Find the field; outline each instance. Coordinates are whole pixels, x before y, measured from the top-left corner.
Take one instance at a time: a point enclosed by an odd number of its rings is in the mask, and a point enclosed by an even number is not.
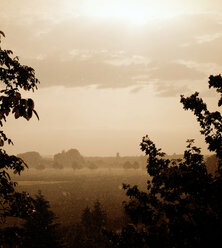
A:
[[[114,168],[110,169],[106,168],[96,170],[84,169],[80,170],[66,169],[61,170],[51,169],[47,169],[40,171],[33,169],[28,169],[23,172],[21,176],[14,176],[14,180],[18,182],[18,190],[27,192],[34,196],[40,189],[46,198],[50,203],[51,208],[58,218],[58,222],[65,226],[73,224],[79,221],[83,209],[87,206],[91,207],[96,200],[99,200],[107,213],[108,217],[113,220],[121,218],[123,211],[122,202],[127,199],[124,190],[121,188],[123,183],[140,186],[140,188],[145,188],[148,177],[144,169],[122,169]]]

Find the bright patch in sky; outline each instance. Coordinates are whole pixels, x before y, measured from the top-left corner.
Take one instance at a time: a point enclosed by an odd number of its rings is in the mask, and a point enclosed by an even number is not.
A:
[[[98,18],[113,19],[121,20],[129,22],[131,24],[138,25],[142,25],[153,19],[163,19],[172,17],[180,13],[181,11],[177,9],[175,5],[173,7],[172,2],[168,1],[151,1],[119,0],[108,1],[104,0],[99,0],[93,1],[87,0],[89,1],[84,1],[80,8],[79,13],[81,15]],[[68,7],[69,11],[74,11],[75,13],[74,2],[71,0],[69,0],[67,8]]]

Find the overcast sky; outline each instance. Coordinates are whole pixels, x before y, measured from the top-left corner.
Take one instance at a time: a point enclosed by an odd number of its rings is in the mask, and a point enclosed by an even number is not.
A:
[[[89,156],[94,155],[104,156],[115,155],[117,151],[122,155],[136,155],[141,154],[139,146],[142,136],[148,134],[154,142],[168,153],[182,153],[184,149],[188,138],[195,138],[198,144],[206,151],[203,140],[199,133],[199,128],[192,114],[184,111],[180,102],[180,93],[188,96],[197,90],[213,110],[216,99],[214,92],[209,91],[207,83],[210,74],[218,74],[222,72],[222,2],[218,0],[188,0],[184,1],[174,0],[139,1],[127,0],[24,0],[1,0],[0,17],[0,30],[4,31],[6,35],[2,42],[1,47],[13,50],[15,56],[19,56],[21,63],[31,66],[36,70],[36,75],[41,83],[38,91],[31,95],[35,100],[36,109],[40,116],[40,122],[33,118],[29,121],[10,119],[6,124],[6,130],[15,143],[14,147],[8,147],[9,151],[15,153],[35,150],[44,155],[57,153],[72,148],[77,148],[81,154]]]

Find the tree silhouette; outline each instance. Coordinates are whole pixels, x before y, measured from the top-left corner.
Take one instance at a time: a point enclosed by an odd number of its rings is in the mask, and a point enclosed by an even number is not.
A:
[[[24,228],[24,238],[22,246],[24,248],[40,248],[38,247],[45,248],[51,248],[62,247],[58,239],[59,237],[57,230],[57,228],[58,224],[55,224],[55,214],[50,210],[50,206],[49,202],[45,199],[41,192],[42,191],[39,191],[34,200],[34,208],[35,208],[34,212],[25,218],[25,222],[23,226]]]
[[[93,222],[92,220],[94,227],[94,231],[97,233],[101,231],[103,227],[105,227],[107,223],[107,216],[106,212],[102,209],[101,203],[97,200],[94,204],[94,208],[92,212],[92,218]]]
[[[107,216],[106,212],[102,209],[101,203],[97,200],[94,204],[92,211],[88,206],[83,210],[80,223],[76,226],[73,241],[73,246],[71,247],[92,248],[98,248],[102,247],[104,248],[108,247],[108,245],[106,237],[105,237],[102,232],[104,227],[105,228],[107,224]]]
[[[222,157],[222,119],[219,111],[211,112],[207,109],[207,105],[203,101],[196,93],[186,98],[182,95],[181,100],[185,110],[189,109],[193,111],[201,127],[201,134],[205,135],[205,139],[209,150],[215,152],[218,159],[217,172],[215,176],[211,175],[207,170],[206,164],[200,149],[193,145],[194,140],[188,140],[187,148],[182,159],[173,160],[165,159],[165,154],[150,140],[148,136],[143,137],[141,145],[141,149],[148,156],[147,171],[149,176],[146,192],[140,191],[137,186],[124,185],[129,201],[124,203],[124,207],[131,220],[129,224],[118,233],[108,233],[113,247],[142,247],[157,248],[161,247],[178,248],[221,247],[222,215],[222,202],[221,198],[222,186],[222,175],[221,171]],[[220,75],[218,76],[210,76],[209,87],[215,87],[218,93],[222,94],[222,80]],[[218,106],[222,106],[222,95],[220,95]]]
[[[34,101],[30,98],[26,99],[22,97],[21,91],[23,90],[28,91],[37,89],[39,81],[35,76],[35,72],[33,68],[20,64],[18,57],[12,57],[13,52],[10,50],[5,50],[0,47],[0,81],[1,85],[0,89],[0,126],[3,127],[10,113],[14,115],[15,119],[23,117],[28,120],[32,117],[33,113],[38,117],[37,113],[34,108]],[[27,166],[22,159],[12,155],[8,155],[6,151],[3,148],[5,143],[12,144],[12,140],[7,137],[3,130],[0,130],[0,222],[4,223],[9,216],[22,218],[28,214],[32,209],[32,201],[28,194],[24,193],[19,193],[15,191],[16,183],[12,181],[9,171],[20,174],[24,169]],[[1,229],[2,234],[1,237],[6,236],[9,231],[8,227],[3,235],[3,230]],[[1,36],[5,37],[4,33],[0,30],[0,44],[1,42]]]

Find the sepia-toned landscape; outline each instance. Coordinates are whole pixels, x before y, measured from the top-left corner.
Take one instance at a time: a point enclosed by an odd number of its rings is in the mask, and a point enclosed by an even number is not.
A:
[[[222,214],[222,117],[221,113],[222,99],[222,62],[221,58],[222,26],[222,3],[218,0],[177,1],[167,0],[152,1],[148,0],[31,0],[0,0],[0,248],[210,248],[221,248]]]

